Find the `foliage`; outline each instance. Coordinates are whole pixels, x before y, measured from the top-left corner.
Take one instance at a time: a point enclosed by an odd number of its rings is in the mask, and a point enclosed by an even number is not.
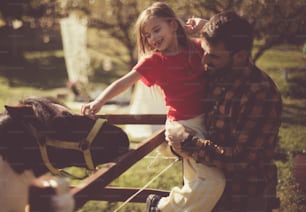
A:
[[[247,18],[250,23],[254,26],[254,35],[256,39],[263,41],[258,45],[258,50],[254,53],[253,60],[257,61],[264,52],[272,47],[279,45],[286,42],[293,44],[302,44],[306,39],[306,0],[300,0],[293,1],[289,0],[255,0],[251,1],[243,0],[202,0],[200,1],[192,1],[191,3],[187,3],[179,9],[185,10],[189,12],[189,16],[194,15],[208,18],[212,15],[227,10],[234,10],[243,16]],[[192,8],[191,10],[185,9],[186,8]]]
[[[7,1],[3,0],[0,4],[1,12],[1,16],[6,20],[18,19],[22,19],[28,16],[31,16],[35,18],[39,18],[43,16],[45,13],[47,8],[42,5],[44,4],[40,4],[38,0],[33,0],[11,1]]]
[[[73,11],[82,11],[83,15],[87,16],[89,21],[89,27],[98,29],[107,33],[108,37],[112,37],[117,42],[116,46],[127,50],[128,59],[121,58],[130,68],[137,60],[137,56],[135,53],[135,47],[134,22],[141,11],[154,1],[152,0],[145,1],[139,0],[107,0],[103,1],[89,0],[84,1],[74,0],[46,0],[42,1],[34,0],[24,0],[16,2],[8,0],[2,0],[0,4],[0,13],[3,19],[10,25],[14,19],[26,20],[37,25],[46,28],[55,27],[58,23],[59,18],[66,16]],[[253,53],[255,62],[264,52],[272,47],[285,42],[300,44],[306,40],[306,29],[305,25],[306,15],[306,0],[256,0],[252,1],[242,0],[211,0],[189,1],[185,0],[181,1],[168,0],[167,2],[172,6],[179,16],[184,20],[192,16],[208,18],[214,14],[222,11],[231,9],[236,11],[247,18],[255,28],[254,32],[256,39],[262,41],[257,52]],[[89,43],[89,48],[93,47],[96,50],[103,52],[103,47],[97,39],[94,43]],[[110,57],[118,57],[118,51],[114,48]]]
[[[286,0],[256,0],[254,1],[245,1],[245,5],[242,5],[241,11],[242,15],[245,15],[254,26],[255,30],[255,35],[258,40],[262,40],[262,44],[254,56],[254,60],[256,60],[262,55],[265,50],[269,49],[274,46],[287,42],[293,44],[302,44],[306,39],[306,0],[298,0],[294,1]]]

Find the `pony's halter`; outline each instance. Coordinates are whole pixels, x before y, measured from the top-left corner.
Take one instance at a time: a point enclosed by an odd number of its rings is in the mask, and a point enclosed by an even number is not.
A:
[[[48,146],[56,147],[66,149],[81,151],[83,154],[86,165],[89,172],[94,172],[95,168],[90,150],[91,145],[104,123],[108,120],[99,118],[95,122],[95,123],[87,136],[85,140],[81,140],[80,142],[72,142],[60,140],[51,139],[45,136],[40,134],[37,129],[30,124],[27,124],[26,127],[34,138],[39,146],[41,156],[43,161],[45,165],[52,174],[57,175],[67,175],[71,177],[77,178],[62,170],[55,168],[50,161],[47,151]]]

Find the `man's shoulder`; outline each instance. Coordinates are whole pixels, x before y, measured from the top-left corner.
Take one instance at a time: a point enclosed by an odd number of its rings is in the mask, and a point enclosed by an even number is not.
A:
[[[245,79],[245,83],[252,91],[256,91],[264,89],[269,89],[278,90],[276,85],[272,78],[265,72],[254,65],[248,67],[249,71],[249,76]]]

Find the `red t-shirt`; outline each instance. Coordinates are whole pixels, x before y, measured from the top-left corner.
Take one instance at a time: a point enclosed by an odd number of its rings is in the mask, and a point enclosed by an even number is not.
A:
[[[204,69],[201,63],[201,59],[203,52],[199,42],[193,42],[192,48],[189,54],[187,49],[182,51],[175,55],[165,55],[159,52],[154,53],[148,57],[142,59],[132,68],[142,75],[141,81],[148,86],[157,85],[161,87],[165,101],[168,110],[167,117],[172,120],[183,120],[191,118],[201,114],[204,112],[204,102],[203,100],[204,96],[205,80],[203,76]]]

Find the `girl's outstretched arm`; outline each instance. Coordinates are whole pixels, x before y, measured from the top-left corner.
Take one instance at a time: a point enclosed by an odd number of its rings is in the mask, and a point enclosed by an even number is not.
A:
[[[114,97],[120,94],[135,83],[137,81],[141,78],[141,74],[140,74],[135,70],[133,70],[128,73],[111,84],[94,100],[88,103],[83,105],[81,108],[81,113],[84,115],[89,115],[90,117],[94,117],[94,116],[102,107],[105,103]]]

